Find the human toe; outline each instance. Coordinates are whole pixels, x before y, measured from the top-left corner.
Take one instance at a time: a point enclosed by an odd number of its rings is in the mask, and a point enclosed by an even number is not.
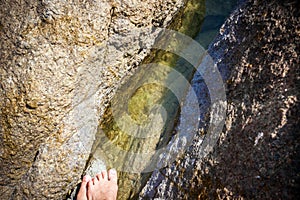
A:
[[[84,176],[82,181],[80,189],[78,193],[77,198],[79,200],[86,200],[87,198],[87,185],[88,183],[91,179],[91,177],[87,175],[88,176]]]
[[[114,169],[110,169],[108,173],[108,176],[109,180],[115,183],[117,183],[117,171]]]
[[[101,173],[104,180],[108,180],[108,175],[106,170],[103,170]]]

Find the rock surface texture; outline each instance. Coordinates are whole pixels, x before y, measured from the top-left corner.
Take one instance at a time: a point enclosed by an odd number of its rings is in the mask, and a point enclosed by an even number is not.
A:
[[[31,0],[11,1],[0,0],[0,189],[1,199],[65,199],[68,191],[75,187],[86,167],[96,170],[101,161],[87,165],[99,123],[116,90],[126,78],[133,74],[138,65],[149,53],[155,37],[140,37],[140,31],[132,31],[136,28],[157,27],[166,27],[184,4],[184,0],[124,0],[86,1],[82,0],[54,1],[47,0],[35,1]],[[228,19],[222,28],[214,43],[210,45],[209,52],[222,74],[227,91],[227,112],[225,126],[215,147],[213,152],[203,159],[200,152],[203,133],[196,134],[192,144],[183,157],[179,158],[168,167],[154,171],[138,195],[140,199],[236,199],[240,198],[253,199],[296,199],[299,186],[299,116],[300,80],[299,64],[300,30],[298,4],[296,0],[277,1],[250,0],[241,5]],[[147,181],[146,177],[141,183],[128,186],[135,189],[125,191],[122,197],[137,198],[138,190]],[[196,89],[204,82],[197,74],[192,82]],[[129,174],[123,185],[137,180],[134,174]],[[204,94],[208,95],[207,91],[199,90],[199,95]]]
[[[182,0],[152,0],[140,1],[132,0],[82,1],[78,0],[62,1],[51,1],[47,0],[37,1],[10,1],[0,0],[0,139],[0,189],[1,199],[63,199],[68,191],[76,185],[84,169],[91,150],[99,120],[114,92],[123,78],[131,74],[137,66],[145,57],[155,38],[144,41],[139,41],[139,32],[131,31],[135,28],[155,26],[166,27],[177,11],[181,9],[184,4]]]
[[[225,125],[214,151],[203,160],[200,156],[199,148],[203,137],[199,134],[195,136],[193,143],[184,156],[166,168],[155,171],[139,195],[140,199],[242,199],[295,199],[299,194],[299,136],[300,132],[299,128],[300,68],[299,56],[300,38],[299,11],[297,1],[262,1],[252,0],[245,3],[239,8],[227,19],[214,43],[210,45],[209,52],[215,61],[223,76],[227,87],[227,115]],[[203,82],[199,76],[195,76],[193,85],[197,88],[198,84]]]

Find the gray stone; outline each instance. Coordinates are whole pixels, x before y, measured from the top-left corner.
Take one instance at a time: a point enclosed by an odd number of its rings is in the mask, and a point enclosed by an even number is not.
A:
[[[222,27],[218,36],[210,46],[209,51],[220,71],[226,84],[227,106],[227,113],[225,125],[213,152],[204,158],[202,156],[201,148],[203,137],[200,133],[196,134],[193,143],[183,156],[178,158],[176,162],[165,168],[155,171],[139,195],[139,199],[279,199],[295,199],[299,194],[298,190],[299,186],[299,110],[300,87],[299,82],[300,77],[299,66],[299,18],[298,1],[259,1],[253,0],[243,4],[234,11]],[[195,75],[194,80],[194,88],[202,88],[200,79]],[[258,135],[260,139],[256,142]]]

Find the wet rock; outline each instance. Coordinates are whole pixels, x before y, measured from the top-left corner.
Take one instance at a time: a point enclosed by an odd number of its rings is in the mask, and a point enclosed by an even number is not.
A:
[[[260,199],[295,199],[299,194],[298,190],[299,186],[299,95],[300,88],[299,81],[300,77],[299,66],[299,14],[297,1],[283,1],[250,1],[243,4],[236,10],[229,17],[214,42],[210,45],[209,52],[215,61],[222,75],[226,85],[227,105],[227,112],[225,125],[213,152],[203,158],[199,149],[204,136],[197,133],[191,146],[182,157],[166,168],[156,170],[140,193],[140,199],[229,199],[233,198]],[[194,81],[195,87],[199,87],[199,81]]]

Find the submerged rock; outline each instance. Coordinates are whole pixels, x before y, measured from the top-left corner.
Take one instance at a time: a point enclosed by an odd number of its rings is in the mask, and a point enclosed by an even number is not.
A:
[[[216,145],[213,152],[206,157],[202,157],[201,147],[203,139],[203,133],[197,133],[192,144],[182,157],[168,167],[154,171],[146,185],[140,193],[139,199],[225,199],[229,198],[264,199],[295,199],[299,194],[299,108],[300,89],[299,46],[300,37],[299,30],[299,6],[297,1],[260,1],[252,0],[245,3],[232,13],[223,26],[214,42],[210,45],[209,52],[219,69],[226,85],[227,105],[227,114],[224,128]],[[199,74],[194,77],[193,83],[195,88],[202,88],[203,80]],[[206,90],[202,89],[198,94],[202,97]],[[207,122],[214,119],[207,116]]]

